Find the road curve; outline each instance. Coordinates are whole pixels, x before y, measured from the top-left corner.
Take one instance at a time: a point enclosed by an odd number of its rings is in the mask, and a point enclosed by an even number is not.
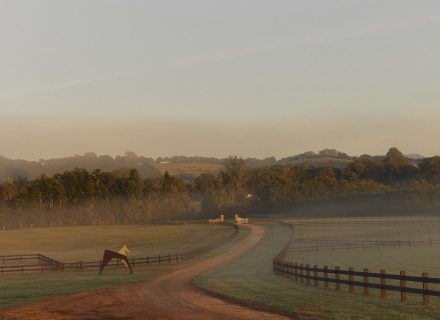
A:
[[[126,320],[143,319],[172,320],[176,319],[189,320],[205,320],[242,319],[247,320],[266,319],[273,320],[290,318],[272,313],[252,309],[230,303],[209,295],[191,286],[191,281],[195,276],[231,261],[251,248],[261,240],[264,235],[264,228],[250,224],[251,232],[247,237],[232,246],[225,252],[215,257],[189,264],[179,266],[176,270],[148,281],[129,285],[63,296],[44,301],[10,309],[0,312],[0,316],[16,319],[27,319],[50,320],[60,319],[91,320],[105,319],[110,320],[122,319]]]

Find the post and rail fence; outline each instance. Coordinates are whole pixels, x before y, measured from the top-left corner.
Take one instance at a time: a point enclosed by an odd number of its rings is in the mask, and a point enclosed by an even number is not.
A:
[[[0,276],[9,273],[21,273],[55,271],[96,269],[99,270],[101,265],[101,260],[97,261],[87,261],[65,262],[61,262],[41,254],[25,254],[21,255],[8,255],[0,256]],[[167,254],[154,256],[140,257],[132,257],[128,259],[132,266],[139,265],[164,264],[175,264],[189,262],[213,250],[222,246],[236,237],[239,231],[239,227],[231,223],[223,223],[235,229],[230,235],[216,242],[182,253]],[[107,268],[115,268],[124,267],[124,264],[118,258],[107,264]],[[29,262],[27,265],[25,262]]]
[[[356,271],[351,267],[344,271],[337,266],[332,269],[327,266],[321,267],[317,265],[301,264],[284,260],[293,242],[294,225],[283,222],[281,223],[291,229],[291,236],[288,242],[278,255],[273,260],[273,273],[280,276],[302,283],[306,283],[307,286],[320,287],[327,289],[333,284],[336,291],[341,291],[341,284],[347,285],[349,293],[355,293],[355,287],[361,287],[364,296],[370,295],[370,289],[379,289],[381,298],[386,299],[388,291],[395,292],[400,292],[400,298],[401,302],[406,302],[409,294],[423,295],[423,305],[429,305],[431,296],[440,297],[440,291],[430,289],[430,285],[440,285],[440,278],[429,277],[428,272],[423,272],[421,276],[417,276],[407,275],[405,271],[402,271],[398,274],[387,274],[385,270],[380,270],[380,272],[369,272],[368,268],[365,268],[361,271]],[[418,286],[408,286],[408,282]]]
[[[332,269],[325,266],[320,268],[316,265],[312,266],[280,260],[274,259],[273,264],[273,272],[277,275],[302,283],[305,281],[307,286],[311,286],[313,281],[313,287],[318,288],[320,282],[322,287],[328,289],[330,284],[334,283],[336,292],[341,290],[341,284],[347,285],[349,293],[354,293],[354,288],[359,287],[363,288],[363,294],[366,296],[370,295],[370,288],[380,290],[381,294],[381,298],[387,298],[387,291],[400,292],[401,302],[406,302],[409,293],[423,296],[423,304],[428,306],[430,296],[440,297],[440,291],[436,290],[430,290],[430,284],[440,284],[440,278],[433,278],[428,276],[428,273],[422,273],[422,276],[415,276],[407,275],[405,271],[401,271],[400,274],[388,274],[382,269],[379,273],[373,272],[369,272],[367,268],[360,271],[356,271],[351,267],[347,270],[343,270],[338,267]],[[408,282],[417,284],[418,288],[407,286]],[[399,285],[387,283],[387,280],[393,281],[397,281]],[[340,277],[345,275],[345,280]]]

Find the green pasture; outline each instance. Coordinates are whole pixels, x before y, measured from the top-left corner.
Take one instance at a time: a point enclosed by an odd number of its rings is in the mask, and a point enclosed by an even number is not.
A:
[[[422,297],[410,295],[408,303],[404,304],[400,303],[398,295],[390,294],[387,300],[380,299],[378,290],[371,289],[372,296],[366,297],[362,296],[361,288],[356,288],[356,294],[350,294],[347,287],[341,285],[341,292],[335,292],[334,288],[325,289],[321,288],[316,289],[272,274],[272,258],[281,250],[288,240],[290,235],[290,230],[282,225],[265,223],[266,234],[263,240],[254,248],[235,261],[225,266],[197,277],[194,281],[195,285],[220,296],[245,304],[262,308],[275,310],[287,314],[297,314],[300,319],[335,319],[339,320],[352,319],[440,319],[440,298],[431,297],[431,306],[425,308],[422,304]],[[403,254],[399,254],[396,249],[381,249],[377,252],[373,249],[365,251],[365,259],[360,265],[373,266],[372,260],[377,259],[376,267],[381,268],[384,262],[391,272],[393,264],[396,271],[404,265],[408,275],[424,254],[425,247],[407,251]],[[334,260],[342,267],[350,265],[350,261],[344,260],[345,252],[324,255],[309,255],[311,265],[322,263],[330,266]],[[315,237],[335,237],[340,234],[350,234],[354,237],[363,234],[359,231],[347,230],[347,233],[334,230],[330,230],[328,226],[323,226],[324,235],[315,230],[310,236]],[[435,276],[436,261],[440,262],[438,253],[433,259],[425,258],[419,262],[426,265],[421,269],[427,269]],[[435,252],[435,247],[430,247],[427,257]],[[364,232],[368,233],[365,225],[360,225]],[[371,227],[370,231],[377,232],[377,228]],[[396,224],[393,231],[400,227]],[[300,237],[304,237],[307,233],[303,233]],[[361,248],[360,255],[364,253]],[[386,232],[380,229],[380,233]]]
[[[143,256],[180,252],[197,248],[223,239],[235,231],[228,226],[214,225],[188,224],[186,225],[138,225],[106,226],[93,227],[91,226],[79,227],[27,229],[6,231],[0,231],[0,242],[1,248],[0,255],[11,254],[41,253],[63,261],[91,260],[95,261],[100,259],[104,248],[118,249],[124,241],[131,251],[130,256]],[[144,281],[168,271],[165,266],[135,266],[134,275],[129,275],[127,269],[108,269],[100,277],[97,270],[12,274],[0,276],[0,308],[42,300],[61,294],[66,294],[125,284],[138,281]],[[235,241],[240,239],[248,233],[244,227]],[[224,251],[225,246],[214,251],[218,252]],[[207,256],[215,254],[211,251]]]
[[[44,300],[62,294],[68,294],[95,289],[126,284],[134,282],[147,280],[164,273],[166,269],[154,267],[155,268],[136,268],[134,275],[129,275],[127,270],[123,269],[109,269],[100,276],[96,270],[84,271],[78,271],[47,273],[39,273],[19,275],[13,275],[5,276],[0,278],[0,308],[10,307],[15,305]]]
[[[337,224],[327,224],[323,223],[313,224],[313,220],[297,220],[285,221],[290,223],[301,222],[308,222],[311,224],[300,225],[296,225],[294,233],[295,239],[316,239],[320,240],[324,239],[371,240],[407,240],[436,239],[440,239],[440,222],[418,223],[407,223],[412,220],[435,220],[440,221],[438,217],[434,218],[426,217],[407,217],[403,218],[389,217],[376,217],[372,218],[377,223],[359,224],[367,221],[365,218],[358,218],[324,219],[315,219],[321,222],[337,222]],[[396,223],[382,223],[386,221],[396,221]],[[358,224],[353,224],[349,222],[357,222]]]
[[[130,250],[129,257],[143,257],[161,254],[172,254],[187,251],[219,240],[231,234],[234,230],[228,226],[195,224],[184,224],[182,225],[133,225],[89,226],[46,228],[38,228],[0,231],[0,255],[39,253],[64,262],[73,261],[97,261],[101,259],[104,249],[118,250],[125,243]]]
[[[378,272],[383,268],[389,273],[399,274],[400,271],[405,271],[409,275],[421,276],[422,272],[428,272],[431,277],[440,277],[440,225],[432,224],[412,224],[378,225],[380,224],[361,225],[295,226],[292,250],[286,255],[286,260],[306,264],[333,267],[338,266],[344,269],[351,267],[360,271],[364,268],[368,268],[370,272]],[[379,240],[390,241],[399,240],[404,242],[400,245],[375,245],[369,248],[350,248],[350,244],[360,244],[364,242]],[[408,245],[406,241],[418,241],[432,239],[432,245],[424,244]],[[341,239],[341,246],[335,245],[333,250],[330,244]],[[294,241],[299,239],[312,240],[311,242],[303,243]],[[309,247],[310,252],[306,252],[300,247]],[[348,244],[346,248],[343,243]]]

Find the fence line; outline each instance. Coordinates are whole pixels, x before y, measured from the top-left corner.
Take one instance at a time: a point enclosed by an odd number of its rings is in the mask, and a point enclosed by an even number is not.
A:
[[[435,296],[440,297],[440,291],[436,290],[430,290],[430,284],[440,284],[440,278],[435,278],[429,277],[428,273],[423,272],[421,276],[411,276],[402,271],[398,274],[387,274],[385,270],[381,270],[380,273],[369,272],[368,268],[364,268],[363,271],[356,271],[351,267],[346,270],[342,270],[337,266],[333,269],[329,269],[327,265],[320,269],[317,264],[312,267],[308,264],[300,264],[284,260],[292,243],[294,226],[286,223],[281,223],[291,228],[291,236],[288,242],[278,255],[273,260],[273,270],[274,274],[302,283],[305,281],[307,286],[311,286],[311,282],[313,279],[313,287],[318,288],[320,283],[328,290],[329,284],[333,283],[336,291],[341,291],[340,284],[347,285],[349,293],[354,293],[354,287],[362,287],[364,296],[370,295],[370,288],[376,289],[380,290],[381,298],[386,299],[388,291],[400,292],[400,301],[406,302],[408,293],[415,294],[423,296],[423,304],[428,306],[430,296]],[[406,286],[408,282],[417,284],[419,288],[410,287]],[[399,285],[391,284],[387,284],[387,280],[394,281],[398,281]],[[362,281],[355,280],[355,276],[358,280],[360,277]],[[345,280],[341,278],[341,275],[345,276]],[[376,281],[372,283],[371,279]]]
[[[27,254],[23,255],[10,255],[0,256],[0,261],[4,261],[0,268],[0,275],[7,273],[44,272],[49,271],[81,270],[90,269],[99,269],[101,265],[101,260],[95,261],[61,262],[41,254]],[[230,235],[221,240],[186,252],[153,256],[141,257],[134,257],[128,259],[133,266],[138,265],[163,264],[174,264],[187,262],[195,259],[223,245],[232,240],[237,236],[239,229],[237,225],[230,223],[223,223],[235,229]],[[23,262],[23,260],[33,260],[37,263],[26,265],[5,265],[5,261],[18,261]],[[125,266],[118,258],[107,264],[107,268],[117,268]]]
[[[289,252],[297,252],[301,253],[326,251],[347,250],[357,249],[380,248],[388,247],[391,248],[399,248],[404,246],[408,247],[425,246],[431,246],[440,244],[440,239],[414,240],[385,240],[381,241],[363,240],[355,240],[351,241],[347,240],[307,240],[295,239],[295,245],[289,247]]]
[[[416,220],[373,220],[369,221],[365,220],[345,220],[347,221],[341,220],[337,221],[329,220],[322,220],[308,221],[304,220],[294,221],[285,224],[294,225],[321,225],[336,224],[340,225],[349,224],[412,224],[416,223],[423,224],[429,224],[436,223],[440,224],[440,219],[426,219],[420,220],[414,219]]]

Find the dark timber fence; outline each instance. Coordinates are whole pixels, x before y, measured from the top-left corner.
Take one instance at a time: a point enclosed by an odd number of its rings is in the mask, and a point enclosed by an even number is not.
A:
[[[23,273],[34,272],[57,271],[94,269],[99,270],[102,261],[88,261],[66,262],[61,262],[40,254],[28,254],[26,255],[8,255],[0,256],[0,275],[7,273]],[[223,224],[232,227],[234,230],[230,235],[217,242],[206,245],[186,252],[143,257],[134,257],[128,259],[133,266],[140,265],[163,264],[174,264],[188,262],[197,258],[223,245],[232,240],[237,236],[239,229],[237,225],[230,223]],[[110,262],[106,267],[115,268],[124,267],[124,263],[117,259]]]
[[[351,267],[344,271],[337,266],[333,270],[326,266],[322,267],[301,264],[285,260],[285,257],[291,246],[294,226],[289,224],[282,223],[292,229],[292,235],[289,241],[283,249],[273,260],[273,270],[274,274],[302,283],[305,281],[306,285],[317,288],[321,285],[324,289],[329,289],[330,284],[334,284],[335,291],[341,291],[341,284],[348,286],[348,290],[351,294],[355,292],[355,287],[361,287],[364,296],[370,295],[370,288],[380,290],[381,298],[386,299],[388,291],[396,292],[400,292],[400,300],[405,303],[409,294],[423,295],[423,304],[428,306],[430,296],[440,296],[440,291],[430,289],[431,284],[436,285],[440,284],[440,278],[432,278],[425,272],[420,276],[415,276],[407,275],[405,271],[400,271],[400,274],[388,274],[382,269],[379,273],[371,272],[366,268],[361,271],[356,271]],[[409,282],[413,286],[408,286]]]

